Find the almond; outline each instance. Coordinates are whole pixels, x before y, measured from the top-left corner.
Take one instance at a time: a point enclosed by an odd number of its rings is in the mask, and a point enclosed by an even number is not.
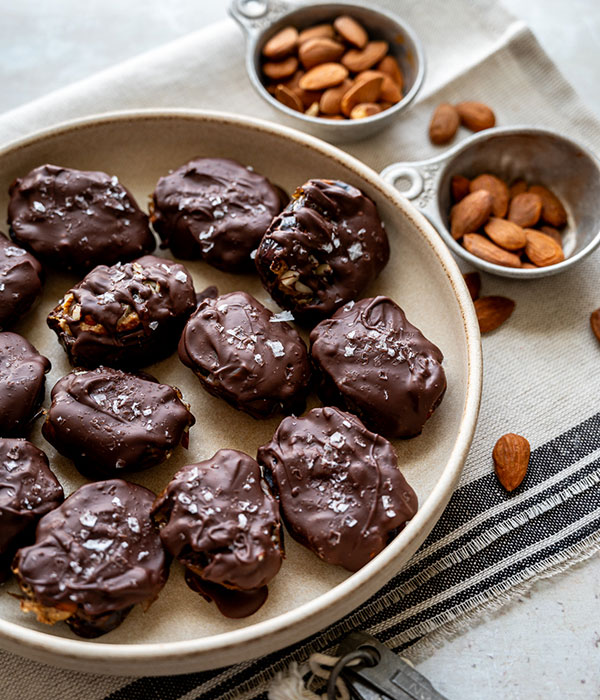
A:
[[[298,32],[293,26],[288,26],[278,32],[268,40],[262,50],[262,54],[269,59],[278,60],[285,57],[293,51],[296,46],[298,39]]]
[[[376,66],[377,70],[387,75],[395,82],[401,92],[403,90],[404,82],[403,74],[397,60],[392,55],[387,55]]]
[[[556,195],[548,189],[539,185],[534,185],[529,188],[529,192],[536,194],[540,197],[542,204],[541,219],[551,226],[559,229],[564,227],[567,222],[567,214],[565,209],[561,202]]]
[[[437,145],[446,144],[454,138],[460,124],[460,119],[458,113],[454,107],[447,103],[441,103],[435,110],[432,116],[429,127],[429,135],[431,142]]]
[[[471,181],[470,186],[471,192],[481,189],[489,191],[492,196],[492,212],[495,217],[504,217],[508,209],[509,195],[508,188],[504,182],[494,175],[488,174],[482,174]]]
[[[368,117],[381,112],[381,108],[378,104],[370,102],[372,103],[360,103],[353,107],[350,113],[350,119],[358,119]]]
[[[341,110],[344,115],[349,116],[353,108],[358,104],[368,102],[376,102],[379,96],[383,78],[380,76],[375,76],[354,84],[343,96],[341,103]]]
[[[317,117],[319,114],[319,104],[318,102],[314,102],[313,104],[308,107],[305,111],[306,116]]]
[[[309,69],[319,64],[338,61],[344,53],[344,46],[340,43],[332,39],[325,37],[317,37],[308,40],[301,44],[298,53],[299,58],[305,69]]]
[[[480,328],[481,333],[489,332],[496,329],[510,317],[515,307],[515,302],[503,296],[488,296],[481,297],[474,301],[475,308]]]
[[[475,271],[463,274],[463,277],[472,300],[474,301],[478,299],[480,294],[481,286],[481,278],[479,273]]]
[[[489,262],[507,267],[513,267],[517,268],[521,267],[521,261],[518,255],[505,250],[479,234],[474,233],[464,234],[463,240],[463,244],[466,250],[478,257]]]
[[[402,98],[402,94],[396,83],[392,80],[390,76],[380,71],[374,70],[366,70],[358,74],[355,78],[356,83],[361,82],[369,78],[376,76],[382,77],[382,81],[380,95],[380,102],[384,102],[389,103],[390,106],[399,102]]]
[[[538,266],[534,265],[533,263],[527,262],[523,262],[521,266],[523,270],[524,269],[538,269]]]
[[[590,316],[590,323],[593,333],[600,342],[600,308],[592,312]]]
[[[310,39],[319,37],[334,38],[335,34],[334,27],[330,24],[322,24],[320,25],[316,25],[303,30],[299,33],[298,40],[298,45]]]
[[[479,131],[493,127],[496,123],[494,112],[488,106],[483,103],[475,101],[460,102],[456,107],[463,125],[473,131]]]
[[[460,201],[470,193],[470,182],[468,178],[460,175],[454,175],[451,179],[451,195],[454,202],[456,203]]]
[[[509,199],[511,200],[517,195],[528,191],[528,185],[524,179],[519,179],[512,184],[509,189]]]
[[[510,203],[508,214],[508,219],[513,222],[524,228],[528,228],[534,226],[538,221],[541,213],[542,205],[541,198],[537,194],[526,192],[525,193],[517,194]]]
[[[275,95],[276,99],[289,108],[297,111],[302,112],[304,108],[302,101],[295,93],[286,86],[282,84],[278,84],[276,88]]]
[[[542,226],[540,230],[544,233],[552,238],[562,247],[562,237],[561,233],[557,229],[550,226]]]
[[[321,113],[328,115],[336,115],[341,113],[341,101],[344,94],[353,84],[351,80],[346,79],[341,85],[324,90],[319,103]]]
[[[262,68],[265,75],[273,80],[280,80],[289,77],[294,74],[298,67],[298,60],[295,56],[291,56],[279,62],[268,62],[264,63]]]
[[[512,433],[508,433],[499,438],[494,447],[492,455],[494,464],[495,472],[501,484],[507,491],[511,492],[517,488],[522,482],[526,474],[528,468],[530,457],[530,445],[527,439],[519,435]]]
[[[386,41],[371,41],[362,49],[351,49],[341,59],[342,64],[350,71],[357,73],[370,68],[381,60],[388,52],[389,46]]]
[[[313,68],[302,76],[299,82],[299,88],[306,90],[321,90],[338,85],[344,81],[348,76],[348,72],[346,68],[339,63],[323,63]]]
[[[543,267],[556,264],[564,260],[564,254],[561,245],[556,242],[553,238],[542,232],[534,229],[526,228],[525,231],[527,239],[525,249],[525,253],[531,262],[539,267]]]
[[[488,221],[492,208],[492,196],[485,190],[479,190],[468,195],[458,203],[452,207],[450,214],[451,230],[452,236],[456,239],[461,238],[464,234],[476,231]]]
[[[363,49],[366,45],[368,41],[368,36],[366,31],[358,22],[348,15],[343,15],[336,18],[333,24],[335,28],[342,38],[359,49]]]
[[[305,72],[301,70],[297,70],[294,75],[283,84],[284,85],[298,96],[301,101],[304,108],[308,107],[316,101],[319,101],[321,96],[321,91],[310,91],[304,90],[299,87],[299,83]]]
[[[521,249],[525,247],[527,240],[527,236],[524,229],[512,222],[501,218],[491,217],[484,228],[485,232],[493,242],[507,250],[513,251]]]

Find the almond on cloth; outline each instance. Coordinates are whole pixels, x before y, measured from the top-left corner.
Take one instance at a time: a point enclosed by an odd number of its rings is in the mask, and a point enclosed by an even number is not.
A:
[[[543,267],[556,264],[564,260],[563,247],[550,236],[535,229],[526,228],[525,232],[527,239],[525,250],[526,255],[532,263],[539,267]]]
[[[491,217],[484,227],[485,232],[493,242],[505,249],[512,251],[519,250],[525,247],[527,240],[527,235],[524,229],[516,224],[503,218]]]
[[[458,113],[454,107],[447,103],[442,103],[434,110],[429,127],[429,136],[432,143],[436,145],[446,144],[453,139],[460,125],[460,119]]]
[[[470,184],[471,193],[481,189],[487,190],[492,196],[493,201],[492,206],[492,212],[495,217],[504,217],[508,211],[509,193],[508,188],[502,180],[491,174],[482,174],[472,180]]]
[[[268,40],[262,50],[262,54],[269,59],[278,60],[285,57],[293,51],[296,46],[298,39],[298,32],[293,26],[288,26],[278,32]]]
[[[452,199],[456,204],[470,193],[470,182],[468,178],[460,175],[454,175],[451,179],[451,193]]]
[[[559,229],[564,227],[567,222],[567,213],[561,202],[555,194],[545,187],[538,185],[534,185],[529,188],[529,192],[539,195],[542,202],[541,219],[551,226]]]
[[[459,239],[466,233],[477,231],[482,226],[486,223],[490,216],[492,209],[492,197],[488,191],[484,190],[480,190],[470,194],[453,206],[450,213],[451,233],[455,239]]]
[[[463,244],[466,250],[478,257],[491,263],[509,267],[521,268],[522,264],[519,256],[500,247],[480,234],[470,233],[463,236]]]
[[[490,107],[483,103],[475,101],[466,101],[455,105],[463,125],[471,130],[476,132],[493,127],[496,122],[494,113]]]
[[[511,315],[515,307],[515,302],[508,298],[501,296],[488,296],[484,297],[479,297],[474,303],[481,333],[485,333],[494,330],[504,323]]]
[[[529,465],[530,455],[530,445],[527,439],[519,435],[512,433],[508,433],[499,438],[494,447],[492,455],[496,475],[501,484],[507,491],[511,492],[517,488],[522,482],[526,474]]]
[[[463,277],[472,300],[474,301],[478,299],[480,294],[481,286],[481,279],[480,275],[477,271],[473,271],[468,273],[464,273]]]
[[[600,307],[591,313],[590,318],[590,323],[593,333],[600,342]]]
[[[541,214],[542,206],[542,201],[539,195],[528,192],[517,194],[510,203],[508,214],[508,220],[513,222],[524,228],[528,228],[534,226],[538,221]]]
[[[304,90],[321,90],[338,85],[344,81],[348,76],[348,72],[346,68],[339,63],[329,62],[316,66],[303,75],[299,82],[299,87]]]
[[[368,36],[366,31],[358,22],[348,15],[343,15],[336,18],[333,24],[339,35],[346,41],[359,49],[363,49],[366,45],[368,41]]]

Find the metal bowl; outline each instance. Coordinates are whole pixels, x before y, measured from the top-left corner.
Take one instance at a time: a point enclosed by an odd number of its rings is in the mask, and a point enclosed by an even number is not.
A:
[[[565,270],[592,252],[600,243],[600,162],[590,151],[580,144],[550,130],[531,127],[506,127],[486,130],[474,135],[441,155],[424,161],[408,163],[395,163],[385,168],[380,175],[391,185],[403,181],[407,188],[400,192],[421,210],[436,228],[452,252],[476,267],[496,275],[521,279],[532,279],[556,274]],[[508,182],[522,177],[529,182],[546,186],[558,196],[567,210],[568,220],[563,236],[564,261],[551,266],[534,269],[510,268],[488,262],[470,253],[452,237],[449,228],[449,214],[452,203],[450,196],[450,182],[453,175],[459,174],[471,179],[482,173],[491,173]]]
[[[266,101],[288,118],[288,123],[331,143],[344,143],[366,138],[392,123],[411,103],[422,86],[425,73],[425,59],[421,43],[414,32],[405,22],[395,15],[362,3],[314,3],[308,4],[283,0],[233,0],[229,8],[230,14],[241,26],[246,36],[246,68],[253,86]],[[287,107],[273,97],[267,90],[261,79],[261,51],[266,42],[283,27],[291,25],[300,30],[313,25],[330,21],[342,14],[350,14],[366,28],[371,38],[386,40],[390,46],[390,52],[397,60],[404,74],[405,93],[400,102],[376,115],[360,119],[337,121],[306,115]]]

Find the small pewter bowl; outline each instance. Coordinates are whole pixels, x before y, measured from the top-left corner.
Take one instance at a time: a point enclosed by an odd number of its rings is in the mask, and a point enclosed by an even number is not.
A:
[[[331,143],[345,143],[366,138],[392,123],[397,116],[408,107],[422,86],[425,73],[425,59],[421,43],[411,28],[396,15],[357,2],[331,3],[317,3],[294,2],[287,0],[232,0],[228,11],[240,25],[246,35],[246,68],[253,86],[266,101],[290,119],[290,124]],[[389,43],[391,53],[397,60],[404,75],[404,96],[397,104],[375,115],[361,119],[335,120],[309,116],[289,108],[274,98],[267,90],[261,79],[261,51],[266,42],[283,27],[291,25],[300,30],[316,24],[328,22],[343,14],[349,14],[362,24],[368,32],[370,39],[383,39]]]
[[[600,162],[588,149],[574,141],[549,130],[531,127],[505,127],[486,130],[472,136],[443,154],[424,161],[408,163],[395,163],[385,168],[380,174],[386,182],[397,185],[401,182],[408,187],[400,190],[433,224],[452,252],[474,266],[493,274],[520,279],[533,279],[562,272],[592,252],[600,243]],[[530,184],[541,184],[552,190],[559,198],[567,211],[568,221],[562,233],[562,240],[565,260],[554,265],[534,269],[510,268],[488,262],[470,253],[451,236],[448,216],[451,206],[450,183],[453,175],[462,175],[471,179],[482,173],[491,173],[509,183],[522,177]]]

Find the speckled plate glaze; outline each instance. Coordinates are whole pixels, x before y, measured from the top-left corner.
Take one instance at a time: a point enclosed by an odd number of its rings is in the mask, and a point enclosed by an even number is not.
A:
[[[324,563],[287,536],[287,559],[270,588],[267,603],[256,614],[244,620],[229,620],[185,586],[182,569],[176,562],[166,587],[147,613],[137,608],[118,629],[93,642],[76,638],[65,625],[43,626],[30,615],[23,615],[9,591],[16,591],[14,580],[0,588],[0,647],[48,663],[82,671],[128,675],[166,675],[215,668],[256,657],[300,640],[342,617],[382,587],[420,546],[440,516],[457,483],[472,439],[479,407],[482,369],[479,332],[474,310],[461,275],[445,245],[425,218],[372,170],[341,151],[307,135],[264,122],[223,114],[195,111],[143,112],[110,114],[62,125],[5,148],[0,154],[0,210],[6,212],[8,186],[14,178],[45,162],[88,170],[102,170],[118,176],[144,209],[159,177],[196,156],[230,157],[253,167],[290,192],[311,177],[338,178],[358,186],[374,199],[391,240],[391,262],[365,295],[387,294],[403,307],[409,319],[444,351],[449,391],[419,438],[394,442],[403,473],[419,495],[420,509],[412,521],[384,551],[354,575]],[[210,457],[219,448],[230,447],[255,455],[258,447],[270,440],[280,418],[257,421],[203,391],[194,375],[174,356],[147,369],[162,381],[180,386],[198,422],[190,432],[190,449],[177,449],[170,461],[153,469],[131,475],[131,480],[160,492],[180,466]],[[52,360],[45,405],[52,385],[70,370],[66,357],[44,320],[50,308],[77,279],[53,272],[47,278],[42,302],[14,329],[27,337]],[[275,309],[255,275],[236,276],[220,272],[201,262],[186,262],[198,290],[215,283],[221,293],[243,289]],[[63,458],[41,437],[39,421],[30,438],[46,452],[68,494],[84,481],[69,461]],[[308,406],[320,405],[314,396]]]

